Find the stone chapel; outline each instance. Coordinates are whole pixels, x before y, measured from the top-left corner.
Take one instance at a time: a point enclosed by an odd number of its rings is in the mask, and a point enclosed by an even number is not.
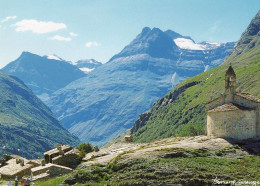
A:
[[[206,126],[207,136],[213,137],[217,137],[233,139],[237,140],[254,139],[260,139],[260,99],[253,96],[249,94],[236,92],[236,75],[231,65],[228,69],[226,72],[225,77],[225,92],[221,96],[214,100],[209,102],[205,105],[206,109]]]

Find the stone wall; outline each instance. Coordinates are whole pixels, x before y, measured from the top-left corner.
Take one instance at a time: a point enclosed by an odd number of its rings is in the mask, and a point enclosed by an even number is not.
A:
[[[68,169],[56,166],[51,166],[50,169],[50,176],[53,177],[54,177],[70,173],[71,171],[72,173],[72,169],[66,168]]]
[[[67,154],[63,156],[59,156],[53,159],[53,164],[61,165],[64,166],[75,169],[80,162],[78,159],[78,158],[77,154],[73,153],[69,153],[71,154]]]
[[[260,103],[257,103],[257,102],[246,99],[238,95],[235,95],[234,98],[234,103],[235,103],[242,106],[249,108],[251,108],[256,110],[256,129],[257,137],[260,138]]]
[[[39,168],[35,170],[36,169],[32,169],[32,175],[34,176],[48,172],[49,168],[49,166],[39,166],[41,167],[39,170]]]
[[[228,111],[220,112],[208,112],[207,115],[207,135],[210,136],[227,138],[231,138],[235,139],[240,140],[251,138],[255,138],[257,134],[256,133],[256,111],[254,110],[242,110],[237,110]]]

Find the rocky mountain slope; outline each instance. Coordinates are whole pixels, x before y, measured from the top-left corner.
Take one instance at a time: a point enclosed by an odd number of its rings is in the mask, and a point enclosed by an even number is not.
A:
[[[27,88],[22,81],[15,77],[12,77],[0,72],[0,148],[0,155],[1,157],[4,153],[20,155],[27,158],[34,158],[41,157],[44,152],[54,147],[57,143],[68,144],[75,146],[80,142],[78,138],[70,134],[53,115],[49,108]]]
[[[16,76],[22,80],[36,95],[44,100],[49,95],[55,91],[65,86],[71,82],[77,79],[85,76],[85,74],[75,66],[64,60],[55,55],[41,56],[27,52],[23,52],[19,58],[5,66],[2,71],[7,74]]]
[[[171,91],[163,97],[158,100],[150,110],[140,115],[131,130],[135,141],[146,142],[156,139],[172,136],[180,136],[204,134],[205,120],[205,111],[204,107],[206,102],[218,97],[224,92],[224,78],[225,72],[231,63],[236,73],[237,81],[237,91],[249,93],[260,98],[260,44],[260,12],[258,12],[249,25],[245,32],[244,32],[229,56],[226,59],[222,65],[196,76],[187,79],[179,84]]]
[[[196,43],[190,38],[169,30],[164,32],[157,28],[150,29],[146,26],[137,37],[118,54],[113,57],[107,62],[86,76],[71,83],[65,87],[55,92],[47,102],[48,105],[69,131],[76,135],[83,141],[88,141],[95,144],[103,145],[129,128],[133,125],[139,114],[150,108],[155,101],[169,91],[176,84],[186,78],[205,71],[222,63],[227,54],[232,50],[234,43],[225,43],[221,44],[211,43]]]

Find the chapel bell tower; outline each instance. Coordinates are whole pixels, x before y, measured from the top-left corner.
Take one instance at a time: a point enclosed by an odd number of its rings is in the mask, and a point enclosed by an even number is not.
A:
[[[235,94],[236,84],[236,75],[232,67],[233,66],[229,66],[228,70],[226,71],[225,78],[225,93],[230,93]]]

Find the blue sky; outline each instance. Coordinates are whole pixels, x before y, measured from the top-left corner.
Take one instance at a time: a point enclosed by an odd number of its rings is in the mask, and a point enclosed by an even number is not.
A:
[[[260,0],[148,0],[36,0],[0,0],[0,68],[19,57],[22,51],[28,51],[40,55],[55,54],[64,59],[71,61],[93,58],[104,63],[108,61],[113,55],[119,52],[137,36],[141,32],[142,28],[148,26],[152,28],[157,27],[163,30],[170,29],[184,35],[190,36],[197,42],[205,41],[214,42],[218,42],[237,41],[242,33],[247,27],[251,20],[260,8]]]

